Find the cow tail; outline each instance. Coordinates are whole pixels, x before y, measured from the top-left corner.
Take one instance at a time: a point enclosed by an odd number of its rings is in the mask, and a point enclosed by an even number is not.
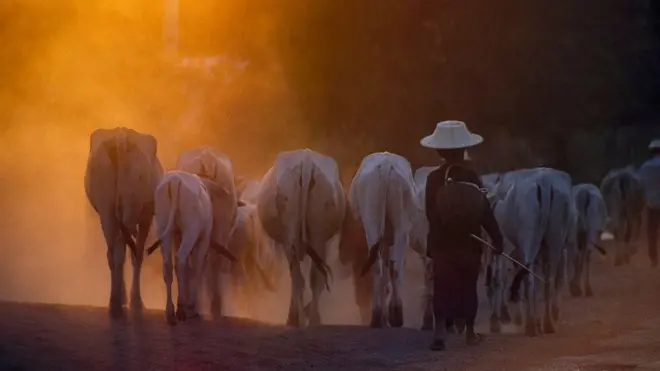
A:
[[[167,193],[170,203],[168,219],[165,229],[162,232],[158,237],[156,242],[150,246],[147,250],[147,254],[149,255],[159,246],[161,242],[167,235],[171,234],[174,227],[174,220],[178,207],[178,203],[181,187],[179,178],[173,177],[167,184]]]
[[[391,171],[393,170],[393,165],[389,161],[385,161],[378,166],[379,172],[379,191],[378,200],[380,200],[379,207],[379,238],[374,245],[369,247],[369,252],[367,261],[364,265],[360,274],[361,277],[366,274],[377,260],[383,247],[383,243],[382,242],[386,233],[387,208],[388,186],[388,180],[391,175]]]
[[[543,188],[541,185],[537,185],[537,199],[539,202],[539,208],[541,211],[540,225],[540,229],[544,235],[549,222],[549,215],[550,217],[552,203],[554,196],[554,190],[552,185],[545,183]],[[525,262],[529,264],[532,262]],[[545,182],[545,179],[542,181]]]
[[[300,217],[299,232],[300,242],[304,245],[308,245],[309,241],[307,226],[307,212],[309,196],[312,185],[313,175],[313,164],[310,157],[306,157],[301,165],[300,186],[301,191],[300,208]]]
[[[539,230],[544,234],[547,227],[554,190],[549,184],[549,192],[545,191],[542,184],[536,184],[536,191],[537,201],[539,204],[540,216],[537,222],[538,222]],[[510,287],[509,296],[509,300],[515,303],[520,300],[520,288],[522,281],[529,272],[525,269],[518,267]],[[530,269],[533,265],[533,261],[525,261],[525,266]]]

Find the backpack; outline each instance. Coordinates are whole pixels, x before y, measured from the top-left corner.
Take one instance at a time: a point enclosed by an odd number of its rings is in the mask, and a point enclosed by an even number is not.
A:
[[[485,192],[475,184],[464,181],[455,181],[449,175],[455,165],[449,165],[444,175],[444,186],[440,187],[436,195],[436,210],[441,219],[443,231],[444,230],[460,233],[469,233],[479,227],[487,210],[488,204]]]

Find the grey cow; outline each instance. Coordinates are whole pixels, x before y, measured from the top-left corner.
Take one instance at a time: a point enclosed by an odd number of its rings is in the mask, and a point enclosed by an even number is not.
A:
[[[641,230],[642,218],[645,202],[644,192],[641,183],[632,166],[611,170],[601,182],[600,189],[606,205],[608,217],[606,228],[614,235],[615,245],[615,266],[628,264],[632,255],[636,252],[637,243]]]
[[[591,253],[593,249],[599,249],[597,242],[601,233],[604,229],[607,213],[604,199],[598,187],[592,184],[578,184],[573,187],[573,196],[578,215],[578,220],[576,225],[575,236],[576,248],[572,251],[573,275],[569,287],[572,297],[581,296],[583,292],[587,296],[593,296],[593,292],[590,279],[591,271],[590,267]],[[603,254],[606,252],[597,250]],[[584,283],[584,292],[582,286]]]
[[[519,170],[503,174],[497,187],[498,200],[494,204],[494,212],[506,239],[505,244],[510,246],[511,254],[521,259],[524,264],[536,273],[540,273],[544,277],[543,291],[545,302],[543,324],[537,317],[537,283],[535,278],[524,270],[517,268],[510,287],[509,300],[516,309],[520,300],[519,288],[522,283],[525,289],[526,317],[525,332],[527,336],[537,336],[541,329],[547,333],[554,333],[559,315],[559,293],[565,280],[565,253],[570,244],[570,232],[576,220],[571,190],[571,177],[563,172],[548,168],[535,168]],[[508,281],[504,271],[505,264],[501,262],[502,257],[496,257],[491,264],[492,275],[496,278],[492,280],[492,296],[500,299],[491,301],[491,329],[498,329],[499,314],[503,297],[503,283]],[[522,318],[519,311],[514,311],[516,323],[522,324]]]

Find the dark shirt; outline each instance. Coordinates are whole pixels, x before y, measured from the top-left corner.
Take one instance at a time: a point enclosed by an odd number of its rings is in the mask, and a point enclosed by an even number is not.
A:
[[[464,233],[458,236],[456,231],[442,229],[442,215],[438,215],[436,207],[436,196],[440,188],[444,186],[445,182],[445,175],[447,168],[450,164],[444,164],[439,168],[430,173],[427,180],[425,194],[425,207],[427,219],[429,223],[429,230],[427,238],[427,253],[430,257],[434,250],[445,250],[454,246],[447,246],[458,244],[464,245],[465,249],[481,252],[481,243],[474,239]],[[488,234],[492,240],[493,246],[501,252],[503,244],[503,238],[498,224],[490,207],[486,198],[484,196],[485,212],[482,218],[481,225]],[[467,162],[460,163],[455,163],[449,173],[449,177],[456,181],[468,182],[476,185],[480,188],[484,187],[478,175],[469,166]],[[469,232],[477,236],[481,236],[478,228]]]

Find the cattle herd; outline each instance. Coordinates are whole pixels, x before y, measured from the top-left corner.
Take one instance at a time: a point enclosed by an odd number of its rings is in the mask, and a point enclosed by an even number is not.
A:
[[[166,319],[171,325],[200,315],[199,297],[203,292],[209,296],[212,315],[222,315],[222,278],[235,277],[241,290],[276,290],[281,278],[280,262],[287,262],[291,279],[291,293],[287,324],[292,326],[321,325],[319,299],[325,289],[331,290],[333,274],[326,260],[335,248],[342,265],[350,267],[362,323],[375,327],[403,325],[403,299],[404,266],[408,251],[420,256],[424,264],[424,288],[423,329],[432,329],[432,267],[425,251],[428,228],[424,209],[425,182],[433,167],[422,167],[413,173],[409,160],[385,151],[366,156],[350,182],[342,182],[337,164],[332,158],[308,149],[281,152],[261,180],[236,177],[229,157],[207,146],[181,153],[175,169],[165,173],[157,157],[157,141],[153,136],[125,128],[95,130],[90,136],[90,150],[85,177],[85,192],[98,216],[107,246],[107,257],[111,275],[110,315],[123,316],[127,303],[133,310],[141,310],[140,269],[146,255],[160,248],[166,292]],[[491,332],[498,332],[503,321],[513,320],[529,336],[555,332],[560,310],[560,294],[566,283],[572,296],[593,295],[590,279],[591,252],[606,254],[599,240],[605,230],[613,235],[615,266],[629,263],[639,241],[645,196],[633,167],[612,170],[599,185],[573,183],[568,173],[549,168],[524,169],[482,176],[484,189],[504,236],[505,252],[535,273],[530,274],[503,256],[484,252]],[[129,303],[122,272],[127,250],[131,255],[133,274]],[[156,223],[156,241],[150,248],[145,246],[153,219]],[[310,280],[311,300],[304,304],[305,276]],[[173,305],[172,282],[177,275],[177,307]],[[312,263],[308,276],[301,264],[308,256]]]

